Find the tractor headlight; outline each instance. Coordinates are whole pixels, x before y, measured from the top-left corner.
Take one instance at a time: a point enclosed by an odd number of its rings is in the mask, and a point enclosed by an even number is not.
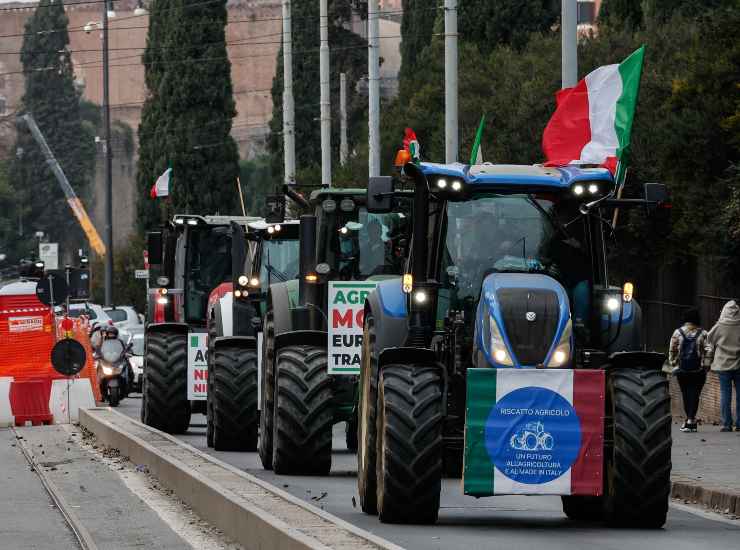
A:
[[[584,186],[579,184],[573,187],[573,193],[577,196],[582,196],[585,191]]]
[[[513,366],[513,361],[509,353],[495,319],[491,316],[489,317],[490,333],[490,349],[491,355],[496,362],[497,363],[504,366]]]
[[[426,291],[424,290],[417,290],[413,295],[414,300],[416,304],[421,305],[425,304],[428,300],[428,295]]]
[[[454,180],[451,185],[452,190],[455,191],[460,191],[462,188],[462,183],[458,180]]]
[[[547,364],[547,368],[555,368],[564,366],[570,360],[572,353],[571,347],[572,325],[572,321],[569,319],[565,327],[557,345]]]
[[[599,188],[597,184],[593,183],[588,186],[588,190],[590,194],[594,195],[598,193],[599,192]]]
[[[611,312],[615,312],[619,310],[620,306],[620,301],[617,297],[613,296],[611,296],[606,299],[606,306],[607,310]]]
[[[260,282],[259,278],[255,277],[252,277],[249,282],[249,285],[252,287],[259,287],[260,283]]]
[[[241,286],[247,286],[249,282],[249,278],[245,275],[240,275],[237,280],[238,284]]]

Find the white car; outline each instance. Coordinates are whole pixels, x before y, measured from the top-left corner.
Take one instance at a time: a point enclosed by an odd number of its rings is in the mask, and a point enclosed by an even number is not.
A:
[[[113,321],[100,305],[91,303],[74,303],[69,305],[68,316],[76,318],[84,315],[87,316],[90,322],[91,326],[95,326],[99,324],[108,324],[112,325]]]
[[[133,384],[133,391],[141,393],[142,389],[144,350],[144,332],[137,332],[132,333],[132,341],[131,354],[129,361],[134,373]]]
[[[138,314],[134,308],[130,306],[116,306],[103,308],[105,311],[119,329],[125,329],[143,326],[143,320],[142,316]]]

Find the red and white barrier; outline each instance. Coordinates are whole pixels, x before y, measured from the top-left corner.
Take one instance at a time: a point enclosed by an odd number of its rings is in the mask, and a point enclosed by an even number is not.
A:
[[[30,424],[60,424],[79,420],[79,408],[90,408],[95,406],[95,399],[89,378],[63,379],[32,379],[16,380],[11,377],[0,377],[0,427]]]

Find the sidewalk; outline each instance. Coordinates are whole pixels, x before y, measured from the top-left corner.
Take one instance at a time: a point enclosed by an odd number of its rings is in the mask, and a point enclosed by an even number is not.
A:
[[[0,428],[0,490],[2,494],[0,501],[0,548],[6,549],[73,550],[78,548],[77,542],[60,512],[56,509],[38,477],[31,469],[26,459],[19,448],[14,434],[10,429]]]
[[[724,513],[740,516],[740,432],[720,433],[720,426],[700,425],[698,433],[683,433],[679,431],[680,423],[674,422],[673,426],[672,473],[672,496],[694,503],[699,503]]]

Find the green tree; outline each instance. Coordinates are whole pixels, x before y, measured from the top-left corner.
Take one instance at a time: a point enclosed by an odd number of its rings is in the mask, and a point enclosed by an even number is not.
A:
[[[293,30],[293,89],[295,105],[296,176],[300,185],[320,185],[320,125],[318,121],[320,111],[319,48],[319,3],[313,0],[297,0],[292,3]],[[332,136],[339,136],[339,73],[346,73],[348,90],[354,90],[359,79],[367,73],[367,55],[366,42],[358,36],[345,28],[351,18],[351,6],[355,5],[361,14],[366,3],[342,0],[329,0],[330,76],[331,80],[332,124]],[[270,136],[268,147],[271,157],[272,174],[275,182],[281,182],[284,173],[282,124],[283,66],[281,48],[278,54],[276,75],[272,84],[273,116],[270,123]],[[366,115],[366,101],[352,93],[352,99],[348,107],[348,130],[350,151],[362,137],[360,130]],[[332,158],[338,161],[339,139],[333,138],[332,143]]]
[[[248,215],[253,216],[265,216],[265,201],[266,195],[272,193],[274,188],[270,160],[269,156],[261,156],[252,160],[240,161],[240,180],[244,197],[245,205]]]
[[[422,0],[403,0],[403,13],[401,25],[401,67],[399,76],[400,84],[400,95],[402,102],[412,90],[407,90],[404,84],[413,80],[413,76],[419,68],[419,60],[425,48],[430,44],[434,30],[435,21],[438,15],[438,9],[435,4]]]
[[[170,165],[173,171],[173,182],[168,201],[174,211],[201,214],[233,214],[239,211],[235,182],[238,175],[238,148],[230,134],[233,118],[236,113],[230,69],[225,40],[225,27],[227,19],[226,0],[204,3],[197,0],[170,0],[151,13],[151,23],[144,60],[147,65],[146,83],[149,93],[139,132],[142,149],[138,177],[141,226],[150,226],[157,223],[158,206],[149,199],[149,191],[156,178]]]
[[[78,196],[85,198],[94,172],[95,150],[92,128],[83,124],[80,112],[80,96],[74,85],[74,76],[67,29],[68,21],[62,1],[41,0],[32,15],[26,23],[21,58],[25,79],[25,91],[22,101],[22,110],[32,115]],[[42,153],[25,124],[18,124],[16,148],[23,153],[12,163],[11,180],[20,210],[16,213],[23,218],[24,228],[26,232],[44,231],[52,241],[59,241],[63,253],[68,255],[80,245],[84,238],[76,220],[67,206],[63,192],[53,174],[46,164]]]
[[[636,28],[642,26],[643,16],[643,0],[603,0],[600,9],[598,16],[599,25],[627,26],[631,28]]]

